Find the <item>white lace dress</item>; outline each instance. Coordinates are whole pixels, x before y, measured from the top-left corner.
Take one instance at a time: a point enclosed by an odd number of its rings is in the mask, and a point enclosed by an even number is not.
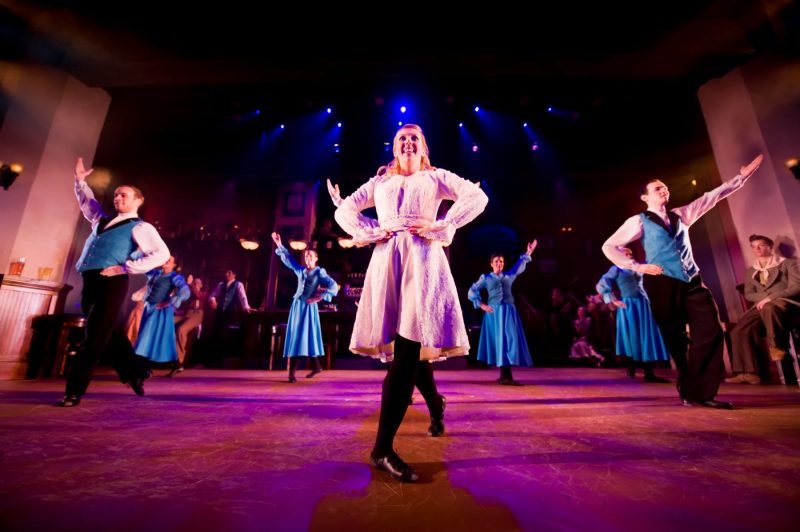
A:
[[[339,225],[352,236],[357,245],[376,244],[367,272],[354,326],[350,347],[353,352],[387,361],[392,359],[395,334],[422,343],[421,359],[427,360],[466,355],[470,348],[456,288],[443,247],[450,244],[456,229],[471,221],[483,211],[489,199],[477,185],[443,169],[423,170],[410,176],[375,176],[343,201],[334,215]],[[442,200],[455,200],[443,220],[435,220]],[[422,236],[411,235],[406,229],[413,225],[433,226]],[[373,206],[377,209],[378,221],[366,218],[359,212]]]

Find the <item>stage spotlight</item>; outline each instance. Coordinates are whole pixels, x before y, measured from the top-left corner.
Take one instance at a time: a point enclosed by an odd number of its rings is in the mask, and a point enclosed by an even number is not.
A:
[[[342,123],[340,122],[338,122],[337,125],[338,128],[341,128],[342,127]]]
[[[550,105],[547,109],[548,112],[553,112],[553,109]]]
[[[326,110],[327,114],[331,114],[332,113],[332,109],[333,108],[329,107],[328,106]]]
[[[539,146],[538,142],[534,142],[531,147],[531,150],[535,152],[539,150]]]
[[[476,113],[480,111],[480,107],[479,106],[475,106],[474,109],[474,110]]]
[[[459,128],[463,128],[463,122],[460,122],[458,125]]]
[[[283,129],[281,130],[285,129],[285,125],[284,124],[280,124],[280,129]]]
[[[527,128],[528,127],[528,123],[526,122],[523,123],[523,128]]]
[[[404,114],[407,110],[406,106],[401,106],[400,108],[400,112]]]
[[[398,121],[398,126],[402,126],[403,124],[403,122],[402,121]]]
[[[477,153],[479,150],[479,148],[477,144],[473,144],[472,148],[472,152],[475,153]]]

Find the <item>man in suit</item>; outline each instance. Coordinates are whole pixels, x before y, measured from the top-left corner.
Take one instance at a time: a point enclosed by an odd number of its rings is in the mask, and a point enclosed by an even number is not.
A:
[[[142,274],[165,263],[171,254],[154,227],[138,218],[138,210],[145,200],[139,188],[126,185],[117,187],[114,193],[115,216],[107,216],[85,179],[94,170],[86,169],[80,157],[75,168],[75,192],[83,215],[92,225],[93,230],[76,265],[83,278],[81,306],[87,317],[86,338],[69,369],[64,398],[56,404],[63,407],[76,407],[89,386],[94,368],[111,337],[114,325],[127,294],[129,273]],[[130,385],[138,396],[144,395],[143,381],[148,377],[146,359],[136,356],[127,338],[121,336],[120,348],[114,354],[113,365],[121,381]]]
[[[751,235],[749,241],[756,259],[753,265],[747,269],[745,276],[744,291],[745,298],[754,305],[742,317],[731,333],[733,357],[732,363],[734,376],[725,380],[729,383],[742,383],[757,384],[761,382],[758,369],[757,358],[760,348],[760,337],[765,336],[770,358],[776,361],[782,360],[786,355],[788,347],[788,337],[787,326],[800,312],[800,268],[796,259],[786,259],[773,254],[773,240],[763,235]]]

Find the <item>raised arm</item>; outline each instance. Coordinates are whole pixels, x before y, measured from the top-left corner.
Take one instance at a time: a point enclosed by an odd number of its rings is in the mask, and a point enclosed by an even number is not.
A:
[[[293,259],[289,251],[282,245],[282,241],[280,235],[274,231],[271,235],[273,240],[277,247],[275,252],[280,258],[283,264],[294,271],[297,275],[305,269]]]
[[[680,217],[684,224],[690,226],[719,202],[732,194],[744,186],[748,179],[753,175],[760,165],[763,160],[763,155],[759,155],[747,165],[741,167],[739,174],[729,181],[724,183],[683,207],[671,209]]]
[[[85,169],[82,158],[78,158],[74,174],[74,189],[79,206],[84,217],[88,221],[94,226],[100,219],[106,215],[101,205],[95,198],[93,192],[86,182],[86,177],[92,173],[94,169]]]

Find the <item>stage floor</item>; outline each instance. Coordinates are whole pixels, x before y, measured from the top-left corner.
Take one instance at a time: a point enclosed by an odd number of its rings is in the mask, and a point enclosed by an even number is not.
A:
[[[4,530],[158,531],[255,530],[460,530],[796,530],[800,509],[800,387],[723,384],[719,399],[734,401],[739,410],[725,411],[679,405],[674,384],[646,384],[626,378],[622,370],[577,368],[514,370],[524,387],[498,386],[496,370],[437,371],[440,390],[448,399],[445,436],[433,439],[425,434],[429,422],[425,405],[417,391],[395,443],[400,455],[420,472],[420,482],[402,485],[366,463],[376,429],[383,371],[335,370],[307,380],[301,370],[297,384],[285,383],[285,373],[248,370],[189,370],[169,380],[160,372],[146,383],[147,397],[139,398],[102,368],[80,406],[68,409],[52,407],[63,391],[62,381],[0,381],[0,527]]]

